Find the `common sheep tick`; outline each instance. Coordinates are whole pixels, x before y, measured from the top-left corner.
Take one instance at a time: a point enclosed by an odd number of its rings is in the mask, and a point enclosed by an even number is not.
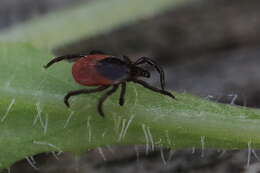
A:
[[[126,56],[122,56],[122,58],[117,57],[106,54],[100,51],[92,51],[88,54],[82,54],[66,55],[54,58],[48,64],[43,67],[47,68],[51,66],[51,65],[60,61],[65,60],[74,61],[72,68],[72,74],[75,81],[82,85],[87,86],[98,86],[97,88],[87,89],[82,89],[74,91],[70,91],[64,98],[64,102],[68,108],[70,107],[69,100],[70,97],[75,95],[92,93],[102,91],[106,89],[110,88],[99,100],[97,109],[99,113],[103,118],[105,114],[104,114],[102,107],[105,100],[117,90],[120,85],[121,87],[121,91],[119,101],[119,105],[123,106],[126,89],[126,82],[133,82],[142,85],[142,86],[151,90],[170,97],[175,98],[171,93],[165,90],[165,86],[164,71],[155,61],[150,58],[146,57],[140,57],[137,61],[133,62]],[[139,79],[139,77],[149,78],[151,73],[138,65],[146,64],[150,65],[155,68],[160,75],[160,79],[161,89],[154,87],[150,85],[144,81]]]

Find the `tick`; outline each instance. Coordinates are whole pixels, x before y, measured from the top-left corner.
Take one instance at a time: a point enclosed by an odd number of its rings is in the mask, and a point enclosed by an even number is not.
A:
[[[63,60],[73,61],[74,63],[72,67],[72,74],[75,81],[80,84],[86,86],[97,86],[99,87],[88,89],[82,89],[68,92],[64,98],[64,102],[68,108],[70,107],[69,100],[70,97],[82,94],[86,94],[98,92],[105,90],[107,90],[103,96],[99,100],[97,108],[99,113],[103,118],[105,115],[102,106],[105,100],[110,96],[121,86],[121,89],[119,101],[119,105],[123,106],[125,101],[126,85],[127,82],[133,82],[141,85],[146,88],[158,93],[168,96],[174,99],[174,95],[169,92],[165,90],[165,84],[164,71],[155,61],[150,58],[146,57],[140,57],[137,61],[133,62],[126,56],[119,57],[106,54],[100,51],[92,51],[88,54],[78,55],[66,55],[54,58],[46,65],[43,67],[47,68],[56,63]],[[141,67],[142,64],[146,64],[150,65],[155,68],[160,75],[160,80],[161,88],[157,88],[140,79],[140,77],[149,78],[150,76],[150,72]]]

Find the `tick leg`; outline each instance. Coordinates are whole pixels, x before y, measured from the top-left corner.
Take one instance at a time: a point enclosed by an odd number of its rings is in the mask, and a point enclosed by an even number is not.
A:
[[[102,91],[109,87],[110,86],[100,86],[100,87],[92,89],[83,89],[74,91],[70,91],[69,94],[68,92],[64,98],[64,102],[68,108],[69,106],[70,108],[69,99],[72,95],[73,96],[79,95],[82,94],[87,94],[97,92]]]
[[[44,67],[44,68],[48,68],[49,67],[53,64],[63,60],[74,60],[85,56],[87,55],[79,55],[73,54],[75,55],[66,55],[58,57],[55,58],[48,62]]]
[[[162,68],[160,68],[162,67],[158,65],[157,62],[156,62],[150,58],[146,57],[142,57],[138,59],[134,64],[134,65],[138,65],[146,63],[154,67],[160,75],[160,81],[162,90],[166,89],[165,88],[165,81],[164,72]]]
[[[160,94],[166,95],[174,99],[175,99],[175,96],[170,93],[170,92],[160,89],[154,87],[150,85],[144,81],[136,79],[134,79],[133,82],[137,83],[145,87],[146,88],[147,88],[155,92],[162,93]]]
[[[103,110],[102,106],[105,100],[117,90],[118,86],[119,85],[113,85],[112,89],[107,91],[100,99],[98,105],[98,111],[101,116],[104,117],[105,115],[103,111]]]
[[[123,106],[125,101],[125,97],[126,87],[126,82],[123,82],[121,85],[121,89],[119,103],[122,107]]]

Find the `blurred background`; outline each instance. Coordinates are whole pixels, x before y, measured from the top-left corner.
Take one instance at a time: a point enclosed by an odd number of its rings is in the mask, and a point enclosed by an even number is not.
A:
[[[115,28],[111,31],[88,38],[83,37],[78,40],[54,48],[53,52],[57,55],[88,52],[93,49],[98,49],[116,55],[128,55],[134,60],[141,56],[149,56],[154,58],[165,68],[167,89],[190,93],[216,101],[225,103],[251,107],[260,107],[260,90],[259,86],[260,80],[259,66],[260,62],[260,36],[260,0],[247,1],[241,0],[202,0],[182,4],[177,8],[170,9],[153,16],[145,17],[135,22]],[[59,172],[88,172],[99,173],[116,172],[155,173],[190,172],[194,173],[205,172],[234,173],[245,172],[256,173],[260,171],[259,159],[257,155],[259,151],[254,151],[249,159],[247,150],[220,150],[208,149],[204,151],[200,149],[170,150],[163,148],[159,148],[154,152],[146,154],[142,145],[134,146],[114,146],[90,151],[80,157],[76,157],[67,152],[57,156],[52,153],[44,153],[33,157],[35,158],[37,169],[32,167],[26,159],[17,163],[9,169],[12,173],[25,172],[42,172],[46,173]],[[43,16],[53,12],[71,8],[83,4],[92,3],[96,0],[45,0],[41,1],[29,0],[0,0],[0,31],[8,31],[34,18]],[[149,81],[158,86],[158,80],[156,76]]]

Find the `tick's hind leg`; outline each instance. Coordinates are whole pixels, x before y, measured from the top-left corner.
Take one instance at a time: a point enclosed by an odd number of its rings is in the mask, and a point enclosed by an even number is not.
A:
[[[101,116],[104,117],[105,115],[103,111],[103,107],[102,107],[105,100],[110,96],[117,90],[118,86],[119,85],[113,85],[112,89],[108,90],[100,99],[98,103],[98,111]]]
[[[44,67],[44,68],[48,68],[49,67],[53,64],[63,60],[75,60],[79,58],[86,56],[84,55],[75,54],[73,55],[66,55],[58,57],[55,58],[48,62]]]
[[[136,79],[134,79],[133,82],[137,83],[143,86],[148,89],[153,90],[151,91],[157,92],[161,94],[166,95],[174,99],[175,99],[175,96],[169,92],[165,90],[159,89],[150,85],[144,81]]]
[[[119,103],[122,107],[124,104],[125,100],[126,86],[126,82],[123,82],[121,85],[121,89],[119,101]]]
[[[73,96],[79,95],[82,94],[87,94],[97,92],[102,91],[108,88],[110,86],[100,86],[100,87],[92,89],[84,89],[73,91],[71,91],[68,93],[67,94],[64,98],[64,102],[68,108],[69,106],[70,108],[69,99],[72,95]]]

